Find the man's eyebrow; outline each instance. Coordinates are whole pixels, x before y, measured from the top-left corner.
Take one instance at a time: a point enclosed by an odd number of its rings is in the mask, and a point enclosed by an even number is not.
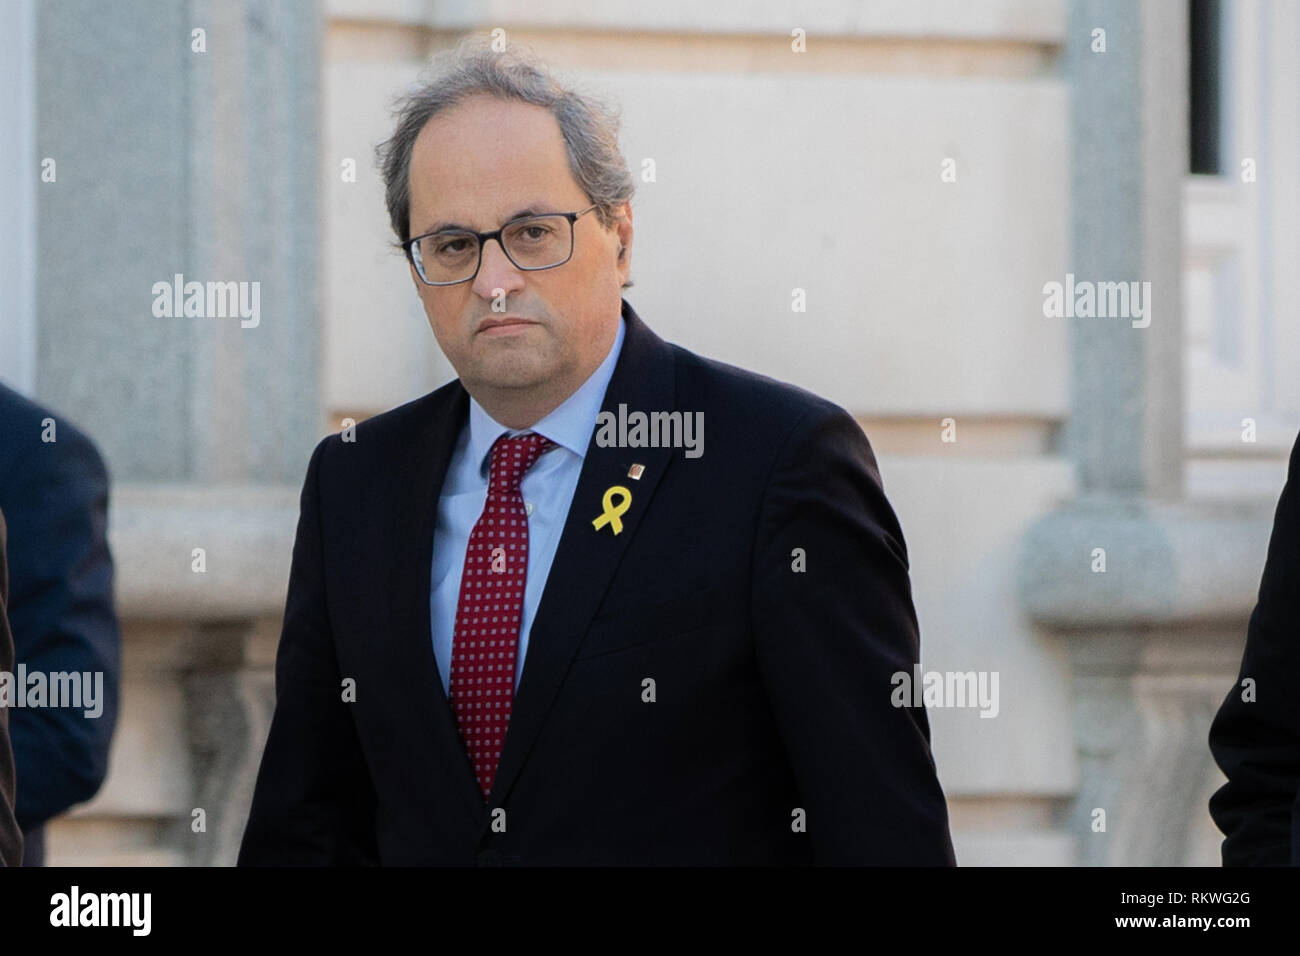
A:
[[[545,204],[535,203],[508,215],[503,223],[527,216],[539,215],[556,212]],[[478,232],[473,227],[455,222],[437,222],[419,234],[428,234],[449,231]]]

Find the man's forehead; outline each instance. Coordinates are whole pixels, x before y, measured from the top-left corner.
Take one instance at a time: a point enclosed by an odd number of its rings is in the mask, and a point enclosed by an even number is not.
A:
[[[567,211],[575,195],[581,195],[568,164],[568,155],[557,121],[549,111],[533,105],[478,96],[434,116],[418,135],[411,157],[410,174],[413,226],[425,232],[451,225],[485,230],[527,211]]]

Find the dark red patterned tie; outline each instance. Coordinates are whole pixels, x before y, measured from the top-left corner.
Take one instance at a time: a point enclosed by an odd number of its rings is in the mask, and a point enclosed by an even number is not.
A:
[[[513,438],[502,435],[492,446],[489,485],[485,506],[469,537],[459,595],[453,642],[450,687],[459,728],[485,800],[490,794],[510,718],[513,697],[516,654],[526,580],[528,553],[528,521],[519,487],[523,475],[554,442],[531,432]]]

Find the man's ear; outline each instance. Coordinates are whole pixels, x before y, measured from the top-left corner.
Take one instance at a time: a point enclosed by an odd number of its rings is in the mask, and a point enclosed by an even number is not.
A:
[[[622,262],[631,246],[633,237],[632,212],[630,201],[626,200],[612,208],[615,217],[614,226],[619,238],[619,247],[618,260]]]

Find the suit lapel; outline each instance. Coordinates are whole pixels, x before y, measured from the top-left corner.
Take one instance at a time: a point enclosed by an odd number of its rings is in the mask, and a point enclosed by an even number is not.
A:
[[[432,409],[419,417],[419,426],[410,438],[410,447],[399,451],[390,530],[381,539],[381,544],[392,543],[393,551],[388,555],[394,601],[392,625],[395,687],[402,712],[416,729],[416,739],[434,748],[437,759],[426,764],[422,771],[434,773],[437,766],[452,768],[450,781],[477,826],[485,819],[485,806],[448,700],[442,686],[432,644],[430,596],[432,557],[437,505],[456,441],[468,418],[468,394],[457,380],[431,396]]]
[[[640,527],[642,517],[672,456],[681,452],[667,447],[599,447],[593,431],[559,544],[531,630],[525,662],[489,804],[498,807],[521,770],[564,679],[573,656],[613,578],[623,554]],[[622,311],[627,326],[623,345],[601,407],[617,416],[620,402],[630,412],[674,409],[674,362],[670,347],[643,323],[625,300]],[[610,524],[596,530],[592,521],[601,515],[604,493],[616,484],[631,491],[629,508],[621,515],[622,531],[615,535]],[[634,462],[645,466],[639,481],[629,478],[629,469]]]

